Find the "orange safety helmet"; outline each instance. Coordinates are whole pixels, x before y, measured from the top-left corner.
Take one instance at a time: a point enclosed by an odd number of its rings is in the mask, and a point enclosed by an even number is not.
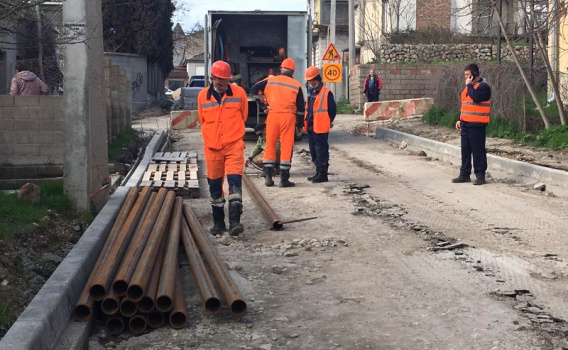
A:
[[[231,70],[230,66],[227,62],[219,60],[213,63],[211,69],[211,75],[212,75],[220,79],[230,79],[231,77]]]
[[[291,58],[287,58],[282,61],[281,68],[287,68],[285,69],[295,70],[295,63]]]
[[[320,72],[318,68],[314,66],[311,66],[307,68],[305,74],[305,80],[308,81],[313,79],[317,76],[320,75]]]

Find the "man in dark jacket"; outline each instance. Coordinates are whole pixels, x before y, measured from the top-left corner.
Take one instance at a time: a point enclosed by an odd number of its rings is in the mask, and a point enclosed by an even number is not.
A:
[[[464,70],[465,86],[461,96],[461,102],[460,115],[459,119],[456,123],[456,129],[461,131],[461,149],[462,163],[460,169],[460,175],[456,178],[452,179],[452,183],[459,183],[470,182],[470,176],[472,169],[472,156],[473,158],[473,166],[476,179],[472,184],[477,185],[486,184],[485,175],[487,168],[486,143],[486,128],[490,119],[490,110],[491,90],[486,80],[479,75],[479,69],[477,65],[472,63],[466,66]]]
[[[380,91],[382,88],[382,81],[379,76],[375,74],[375,71],[371,68],[369,76],[366,77],[363,87],[364,87],[363,92],[366,96],[369,102],[375,102],[379,100]]]

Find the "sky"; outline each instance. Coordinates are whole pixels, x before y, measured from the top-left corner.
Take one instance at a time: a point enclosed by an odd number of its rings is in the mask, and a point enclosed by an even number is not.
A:
[[[196,23],[204,24],[204,17],[208,10],[239,11],[252,11],[257,9],[265,11],[306,11],[308,2],[305,0],[188,0],[179,0],[176,11],[172,20],[174,27],[178,22],[186,33],[190,31]]]

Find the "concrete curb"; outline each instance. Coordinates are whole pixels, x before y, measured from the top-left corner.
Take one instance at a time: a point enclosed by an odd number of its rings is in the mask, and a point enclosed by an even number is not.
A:
[[[524,183],[535,182],[544,182],[548,186],[563,192],[568,193],[568,172],[549,168],[488,154],[487,156],[488,166],[488,171],[494,178],[513,179]],[[459,167],[461,164],[461,151],[460,147],[416,136],[385,128],[378,127],[375,132],[375,138],[391,141],[406,142],[408,147],[412,149],[424,149],[436,154],[439,158],[457,165]],[[456,177],[460,169],[456,169]]]
[[[0,349],[21,350],[62,349],[86,349],[92,322],[84,322],[80,323],[72,321],[72,312],[76,302],[82,291],[130,188],[138,185],[154,153],[161,148],[166,136],[166,132],[160,129],[156,134],[146,148],[144,157],[126,185],[118,188],[113,194],[92,223],[24,311],[0,341]]]

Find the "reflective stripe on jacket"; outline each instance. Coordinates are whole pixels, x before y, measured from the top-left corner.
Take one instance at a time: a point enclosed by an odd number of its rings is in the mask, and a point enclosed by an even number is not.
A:
[[[324,85],[320,90],[317,95],[314,102],[313,107],[313,131],[316,133],[328,133],[330,129],[331,122],[328,109],[328,97],[330,90]],[[308,131],[308,119],[309,98],[306,104],[306,108],[304,124],[304,130]]]
[[[248,114],[248,103],[246,93],[241,87],[233,85],[224,93],[220,102],[217,101],[212,92],[213,86],[201,90],[198,96],[198,110],[201,127],[202,136],[205,146],[214,150],[219,150],[228,145],[242,139],[245,133],[245,124]]]
[[[297,112],[297,108],[296,103],[297,97],[301,90],[301,84],[292,78],[285,75],[277,75],[279,76],[270,77],[266,79],[267,82],[264,91],[271,113],[290,113],[295,115]]]
[[[467,93],[467,85],[462,92],[461,99],[460,120],[467,122],[484,123],[488,124],[490,120],[490,100],[477,103],[473,102],[473,100]],[[475,90],[482,84],[478,83],[472,85]]]

